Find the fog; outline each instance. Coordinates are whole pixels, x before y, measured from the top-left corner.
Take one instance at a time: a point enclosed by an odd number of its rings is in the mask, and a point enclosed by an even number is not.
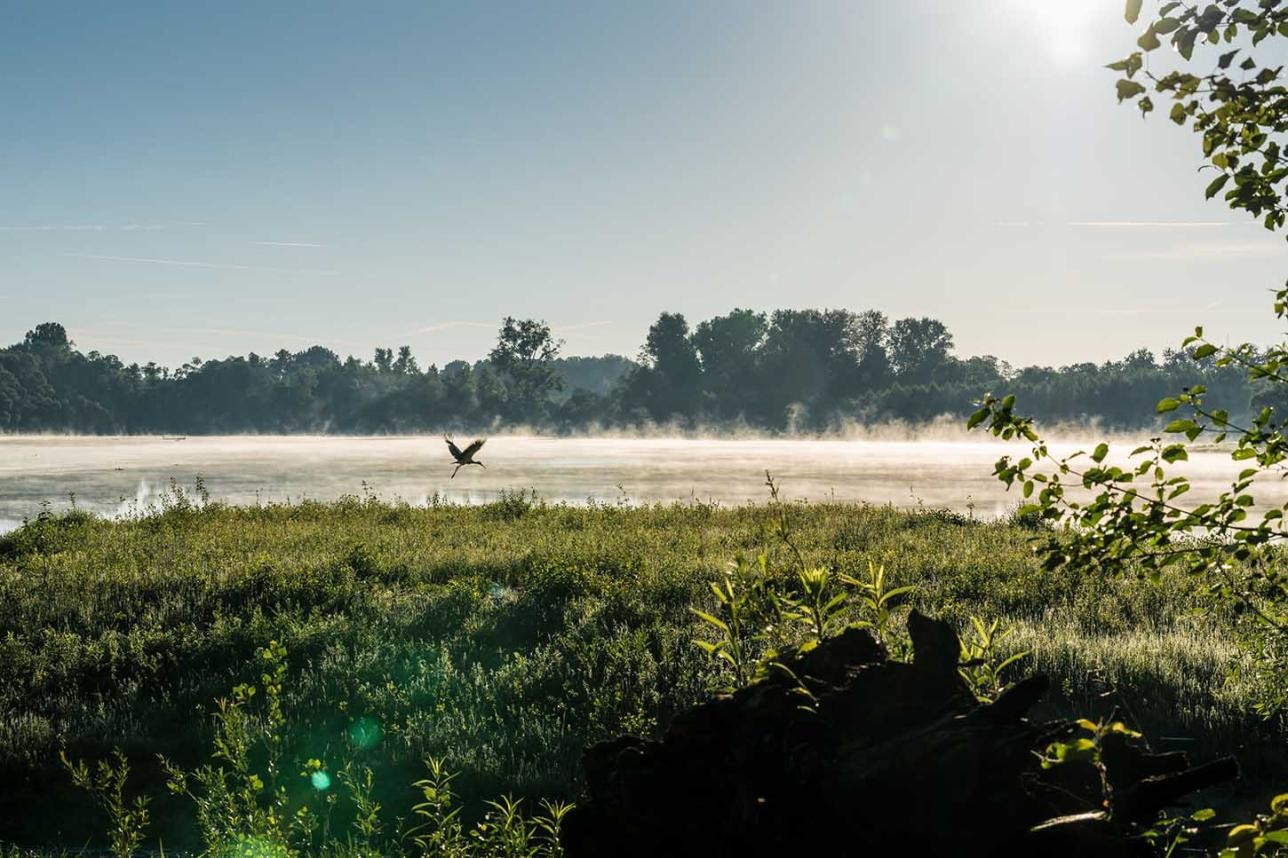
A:
[[[487,468],[466,467],[452,480],[453,463],[438,437],[251,436],[166,438],[160,437],[0,436],[0,529],[11,529],[43,508],[64,509],[73,504],[101,515],[134,515],[153,509],[173,482],[191,492],[200,475],[211,498],[239,504],[327,500],[350,494],[423,505],[435,497],[448,503],[477,504],[495,500],[503,490],[533,490],[546,501],[577,503],[715,502],[727,505],[766,501],[765,470],[772,472],[786,499],[943,507],[987,518],[1004,514],[1020,502],[991,476],[992,464],[1003,454],[1027,449],[982,435],[922,430],[904,436],[891,426],[878,435],[800,439],[753,437],[711,439],[609,436],[575,438],[509,435],[492,437],[478,456]],[[1193,503],[1216,495],[1239,469],[1223,451],[1197,451],[1182,470],[1194,480]],[[1278,504],[1288,498],[1288,488],[1276,478],[1258,487],[1259,505]],[[1111,459],[1121,461],[1140,438],[1117,438]],[[1086,443],[1070,436],[1053,445],[1056,452],[1070,452]]]

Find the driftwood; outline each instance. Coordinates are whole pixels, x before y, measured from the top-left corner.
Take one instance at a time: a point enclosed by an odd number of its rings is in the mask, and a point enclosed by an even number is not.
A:
[[[912,664],[892,661],[868,632],[852,629],[785,663],[815,696],[814,711],[806,711],[795,681],[784,674],[711,701],[675,719],[661,741],[626,736],[588,748],[583,761],[587,795],[565,820],[561,839],[569,858],[652,856],[922,855],[995,856],[1030,855],[1110,858],[1143,854],[1137,827],[1192,792],[1238,776],[1231,758],[1192,768],[1182,754],[1153,754],[1141,743],[1121,735],[1105,737],[1100,768],[1084,761],[1043,769],[1038,755],[1053,741],[1072,736],[1078,728],[1070,722],[1035,723],[1024,717],[1048,688],[1043,676],[1020,681],[992,704],[979,705],[958,675],[959,643],[950,625],[913,612],[907,622],[915,653]]]

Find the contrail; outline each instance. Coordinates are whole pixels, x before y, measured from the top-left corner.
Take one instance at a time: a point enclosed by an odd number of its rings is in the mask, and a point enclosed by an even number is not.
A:
[[[198,268],[206,269],[260,271],[283,273],[304,273],[334,275],[339,272],[322,269],[288,268],[222,263],[216,263],[182,260],[73,253],[61,253],[62,257],[97,260]]]

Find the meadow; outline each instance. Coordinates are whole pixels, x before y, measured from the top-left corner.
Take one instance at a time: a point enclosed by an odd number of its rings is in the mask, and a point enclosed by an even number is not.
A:
[[[385,837],[393,838],[424,793],[411,788],[432,757],[459,774],[453,786],[470,821],[488,797],[575,800],[584,745],[625,732],[655,734],[678,711],[708,697],[729,676],[693,642],[707,631],[691,609],[713,610],[709,586],[735,558],[765,553],[771,574],[786,574],[799,560],[855,575],[883,565],[893,586],[912,586],[899,610],[915,605],[969,630],[972,615],[1010,628],[1000,650],[1030,653],[1013,670],[1050,672],[1057,690],[1043,714],[1100,716],[1113,708],[1168,749],[1239,754],[1249,790],[1260,795],[1282,759],[1282,732],[1252,711],[1258,690],[1237,676],[1238,648],[1228,632],[1234,622],[1185,579],[1042,571],[1032,552],[1033,526],[1013,519],[982,521],[951,511],[844,504],[550,505],[518,492],[484,506],[413,506],[351,496],[336,502],[242,507],[200,502],[177,492],[156,513],[112,521],[77,512],[43,516],[0,538],[0,814],[0,843],[64,847],[102,841],[107,820],[72,783],[58,756],[94,762],[119,749],[132,766],[124,795],[151,795],[149,835],[172,849],[198,846],[192,800],[168,792],[158,753],[191,770],[208,759],[221,722],[211,716],[243,684],[279,688],[281,776],[291,809],[306,804],[319,786],[311,772],[371,771],[369,795]],[[282,653],[270,671],[258,655],[274,641]],[[337,831],[363,813],[337,809]],[[775,521],[790,524],[791,545],[773,533]]]

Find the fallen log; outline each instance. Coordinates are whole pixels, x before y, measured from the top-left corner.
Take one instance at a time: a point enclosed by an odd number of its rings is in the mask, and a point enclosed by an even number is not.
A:
[[[1163,808],[1189,793],[1237,776],[1233,759],[1192,768],[1182,754],[1152,754],[1141,740],[1120,734],[1106,736],[1100,760],[1043,768],[1040,756],[1052,742],[1075,734],[1073,722],[1034,723],[1026,715],[1048,689],[1045,676],[1025,678],[989,704],[978,703],[958,674],[959,642],[950,625],[913,612],[907,624],[915,653],[911,664],[893,661],[868,631],[852,629],[784,662],[788,670],[729,695],[718,697],[676,718],[659,741],[625,736],[587,748],[583,761],[587,794],[563,822],[561,841],[568,857],[632,856],[937,855],[996,857],[1021,855],[1114,857],[1147,854],[1137,833]],[[807,687],[812,704],[803,707],[799,684]]]

